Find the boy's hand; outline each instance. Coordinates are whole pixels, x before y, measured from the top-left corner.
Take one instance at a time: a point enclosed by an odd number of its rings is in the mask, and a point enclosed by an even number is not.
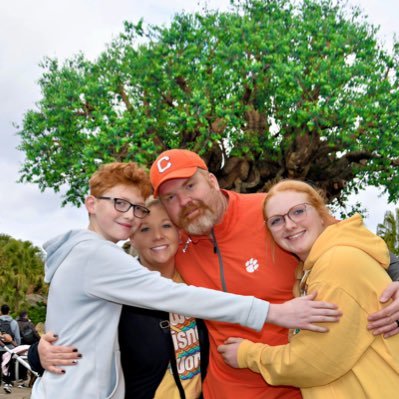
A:
[[[338,322],[343,313],[338,309],[336,305],[321,301],[315,301],[317,293],[313,292],[311,294],[293,299],[282,304],[270,304],[269,311],[266,322],[288,328],[294,328],[304,329],[316,332],[327,332],[329,328],[316,325],[313,323],[328,322]]]

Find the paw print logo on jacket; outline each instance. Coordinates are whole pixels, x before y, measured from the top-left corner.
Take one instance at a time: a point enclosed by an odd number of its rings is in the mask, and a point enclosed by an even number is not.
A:
[[[252,273],[256,271],[259,267],[259,264],[257,259],[251,258],[245,264],[246,270],[248,273]]]

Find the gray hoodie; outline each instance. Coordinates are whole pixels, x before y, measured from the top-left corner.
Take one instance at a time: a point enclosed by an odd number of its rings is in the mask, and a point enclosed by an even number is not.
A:
[[[18,345],[22,344],[21,343],[21,339],[19,326],[17,322],[9,315],[1,315],[0,318],[2,320],[9,321],[11,330],[14,336],[14,342]],[[10,344],[6,345],[11,349],[14,348],[14,345]],[[0,347],[0,352],[6,351],[5,350],[1,345]]]
[[[160,276],[159,272],[150,272],[115,244],[88,230],[75,230],[55,238],[44,245],[47,255],[45,274],[45,281],[50,283],[46,321],[46,330],[55,332],[60,336],[57,345],[75,345],[83,355],[77,366],[65,367],[66,373],[62,375],[57,375],[47,372],[34,383],[31,399],[72,399],[76,398],[93,399],[124,399],[124,385],[121,369],[117,330],[122,304],[150,308],[207,319],[213,319],[240,324],[257,330],[261,329],[266,320],[269,304],[256,298],[223,293],[218,291],[179,284]]]

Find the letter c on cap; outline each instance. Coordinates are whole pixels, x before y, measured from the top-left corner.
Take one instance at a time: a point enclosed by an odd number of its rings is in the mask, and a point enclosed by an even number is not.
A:
[[[162,165],[163,161],[169,161],[170,158],[167,156],[163,156],[165,157],[160,158],[157,163],[157,166],[159,173],[163,173],[164,172],[172,166],[172,163],[170,162],[168,162],[164,165]]]

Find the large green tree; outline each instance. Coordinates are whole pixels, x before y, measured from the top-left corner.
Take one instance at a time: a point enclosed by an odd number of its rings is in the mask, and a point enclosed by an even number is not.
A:
[[[46,295],[48,288],[43,282],[43,273],[44,267],[42,251],[29,241],[23,241],[15,239],[7,235],[0,234],[0,302],[8,304],[13,312],[19,311],[24,307],[28,307],[27,294],[33,294]]]
[[[384,240],[389,248],[394,254],[399,255],[399,209],[397,208],[395,212],[389,211],[385,212],[384,218],[383,222],[377,225],[377,235],[381,236]]]
[[[21,181],[37,183],[42,190],[67,188],[64,201],[79,204],[86,193],[88,176],[102,163],[112,161],[135,161],[148,166],[160,151],[175,147],[192,149],[203,156],[223,187],[243,192],[265,191],[272,180],[286,177],[310,180],[325,190],[328,198],[344,201],[347,194],[367,185],[385,187],[391,201],[399,198],[399,136],[398,43],[390,52],[377,42],[377,28],[373,27],[359,10],[350,8],[341,1],[321,0],[243,0],[232,2],[229,12],[203,10],[197,14],[177,14],[168,26],[145,26],[141,20],[137,25],[126,21],[124,32],[92,63],[80,54],[61,64],[55,59],[46,59],[42,64],[44,71],[40,81],[42,96],[35,109],[27,112],[19,132],[26,158],[21,171]]]

